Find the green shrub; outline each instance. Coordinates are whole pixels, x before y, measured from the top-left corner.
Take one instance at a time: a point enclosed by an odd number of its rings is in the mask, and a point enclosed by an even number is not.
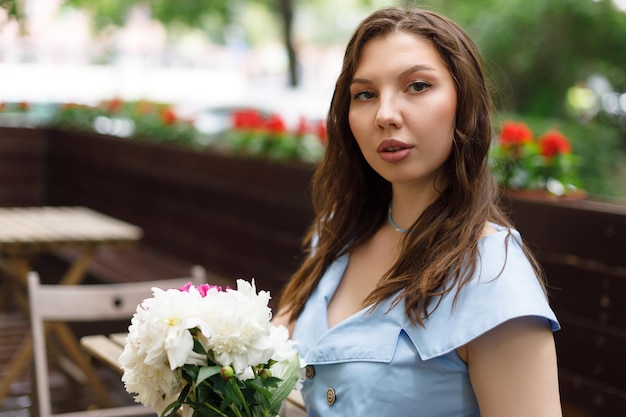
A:
[[[624,134],[617,127],[594,121],[584,124],[565,119],[544,118],[535,116],[505,113],[499,113],[494,120],[494,127],[497,132],[505,120],[518,120],[523,121],[535,132],[542,133],[553,129],[562,132],[571,142],[574,153],[580,156],[578,171],[582,188],[586,190],[590,196],[623,197],[619,195],[621,187],[618,174],[620,166],[625,162],[624,151]]]

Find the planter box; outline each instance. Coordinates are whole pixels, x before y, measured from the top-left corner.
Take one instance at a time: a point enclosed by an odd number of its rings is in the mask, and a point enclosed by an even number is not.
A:
[[[8,128],[0,127],[0,206],[16,206],[41,205],[45,200],[45,182],[46,132],[40,129],[20,128]]]

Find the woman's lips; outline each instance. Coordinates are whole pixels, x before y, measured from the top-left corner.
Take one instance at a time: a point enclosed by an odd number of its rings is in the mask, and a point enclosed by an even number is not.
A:
[[[389,162],[397,162],[402,160],[406,158],[410,153],[413,146],[407,144],[401,141],[393,139],[389,139],[384,141],[378,146],[377,151],[379,155],[384,161]]]

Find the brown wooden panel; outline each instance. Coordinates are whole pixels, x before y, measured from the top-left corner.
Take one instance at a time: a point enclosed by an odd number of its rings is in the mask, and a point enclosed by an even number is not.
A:
[[[42,183],[43,185],[44,165],[43,156],[39,158],[30,157],[26,158],[22,156],[6,156],[0,153],[0,184],[11,185],[25,184]]]
[[[294,170],[303,173],[299,185],[295,184],[291,168],[286,176],[284,168],[277,169],[276,164],[268,165],[266,161],[255,161],[254,174],[251,163],[211,155],[154,147],[146,148],[144,144],[140,144],[140,149],[148,149],[151,153],[135,159],[134,164],[127,160],[132,153],[120,148],[117,153],[122,157],[114,157],[115,149],[101,144],[108,144],[109,140],[97,139],[82,143],[83,148],[88,143],[91,154],[85,159],[85,152],[81,152],[81,143],[75,141],[69,149],[66,142],[74,139],[62,137],[55,140],[51,170],[57,173],[59,168],[72,172],[81,172],[81,178],[72,178],[70,174],[66,180],[73,181],[72,188],[83,189],[80,184],[92,172],[99,177],[99,189],[103,192],[124,192],[121,187],[132,188],[150,196],[169,197],[178,200],[177,204],[203,205],[207,207],[245,217],[267,224],[275,223],[279,227],[295,227],[299,231],[306,227],[309,220],[305,213],[310,213],[310,205],[307,199],[306,190],[311,173],[311,169]],[[51,196],[58,196],[57,187],[66,188],[57,175],[51,185]],[[282,216],[281,210],[293,211],[292,215]],[[113,141],[115,146],[130,145],[125,142]],[[242,177],[242,165],[249,172]],[[136,142],[129,147],[137,152]],[[199,155],[205,160],[202,164],[197,161]],[[215,171],[217,165],[218,171],[207,172],[207,166]],[[168,158],[163,160],[163,153]]]
[[[539,257],[546,274],[550,290],[550,297],[553,307],[559,312],[586,318],[601,323],[626,329],[626,304],[623,300],[626,295],[626,268],[609,267],[605,265],[571,256]]]
[[[626,360],[623,360],[623,356],[626,351],[626,331],[621,328],[607,325],[591,320],[556,312],[563,328],[555,334],[555,338],[560,369],[575,373],[598,383],[611,386],[626,392]]]
[[[17,206],[38,206],[42,205],[44,200],[43,198],[44,190],[41,184],[37,184],[17,187],[12,184],[8,186],[0,185],[0,206],[4,207]]]
[[[117,140],[110,141],[100,138],[84,141],[69,136],[55,138],[50,165],[50,196],[53,204],[81,204],[136,224],[144,229],[144,242],[151,246],[232,277],[253,277],[265,288],[276,292],[294,268],[300,251],[300,241],[310,220],[311,210],[306,195],[312,169],[287,170],[279,164],[269,164],[265,161],[236,160],[203,153],[201,162],[196,152],[186,152]],[[148,154],[132,155],[139,149]]]
[[[611,205],[589,201],[550,202],[534,201],[516,199],[510,201],[511,217],[524,238],[538,253],[561,254],[574,255],[581,258],[595,261],[612,266],[626,266],[626,257],[624,253],[626,246],[626,206]]]
[[[273,192],[285,198],[295,193],[297,202],[304,196],[313,170],[312,166],[301,164],[284,164],[260,159],[228,157],[206,150],[200,151],[165,145],[157,145],[114,138],[103,138],[102,136],[52,131],[51,154],[63,155],[68,159],[83,160],[87,151],[91,163],[102,163],[133,174],[147,173],[154,178],[166,179],[193,184],[213,181],[215,187],[229,188],[235,186],[243,186],[264,194]],[[289,175],[285,175],[285,166],[289,167]]]
[[[29,154],[38,156],[42,155],[45,151],[47,143],[48,131],[44,129],[16,128],[12,128],[0,127],[0,154],[7,154],[20,155]]]
[[[0,128],[0,205],[9,206],[43,205],[45,198],[45,185],[46,181],[45,174],[46,144],[46,131],[37,129],[7,128]]]
[[[624,417],[626,408],[626,391],[620,390],[587,378],[576,373],[561,369],[559,378],[562,404],[563,408],[563,417]]]
[[[193,233],[205,224],[212,225],[217,217],[217,227],[227,225],[234,232],[257,228],[265,229],[269,239],[276,239],[285,234],[291,237],[295,235],[298,242],[308,223],[300,220],[306,216],[299,216],[297,208],[286,206],[279,201],[270,203],[262,199],[254,199],[247,195],[232,191],[227,194],[212,190],[205,191],[213,196],[204,200],[191,198],[176,190],[190,190],[183,184],[171,184],[165,181],[160,182],[138,177],[125,177],[109,171],[106,175],[101,172],[89,171],[90,167],[82,166],[80,177],[68,172],[66,178],[71,181],[71,204],[86,204],[99,210],[139,225],[146,229],[146,241],[151,241],[151,230],[166,227],[174,228],[171,232],[180,234]],[[204,206],[198,203],[207,203],[212,200],[222,202],[214,207],[208,204]],[[296,222],[288,222],[289,218],[301,219]],[[55,203],[68,203],[59,198]],[[61,165],[67,167],[67,162]],[[231,209],[225,210],[226,205]]]

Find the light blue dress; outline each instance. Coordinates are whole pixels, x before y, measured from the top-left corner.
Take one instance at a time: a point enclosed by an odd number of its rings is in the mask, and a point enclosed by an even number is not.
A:
[[[532,269],[516,239],[521,239],[516,230],[506,242],[507,230],[495,224],[496,232],[481,239],[479,246],[480,260],[477,272],[471,281],[460,293],[453,308],[453,292],[444,296],[435,312],[425,320],[425,327],[411,324],[404,312],[404,304],[400,303],[387,313],[391,300],[384,302],[372,312],[363,309],[332,328],[328,329],[327,306],[342,277],[348,263],[348,255],[340,256],[327,270],[309,299],[296,323],[293,337],[298,344],[301,355],[309,366],[302,390],[309,417],[472,417],[481,415],[470,383],[467,365],[457,356],[456,349],[505,321],[518,317],[533,316],[544,318],[554,331],[559,330],[559,324],[544,295]],[[504,251],[508,241],[508,254]]]

